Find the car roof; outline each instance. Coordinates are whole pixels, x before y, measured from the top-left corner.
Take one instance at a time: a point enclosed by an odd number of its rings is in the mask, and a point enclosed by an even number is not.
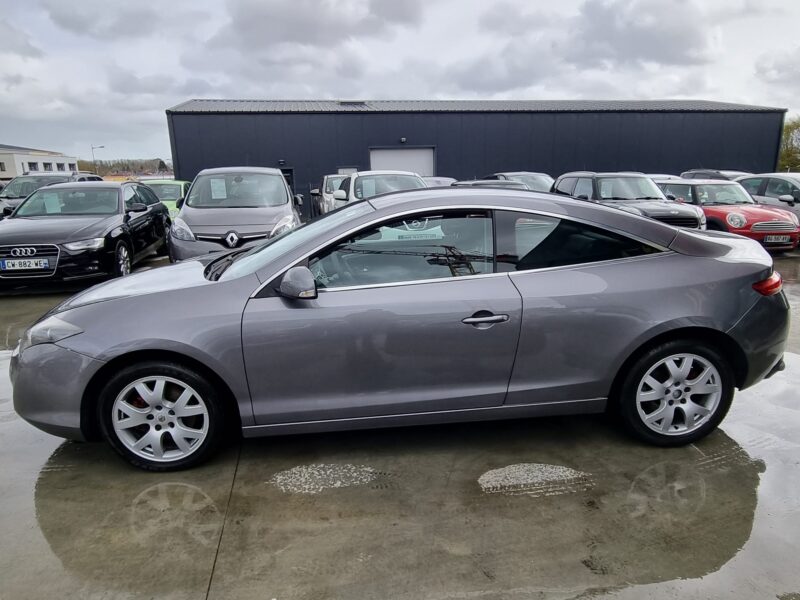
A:
[[[488,187],[495,186],[507,188],[512,188],[527,189],[524,183],[520,182],[504,180],[462,180],[453,182],[451,185],[455,187],[482,186]]]
[[[125,185],[138,183],[139,182],[127,181],[123,182],[107,181],[84,181],[80,182],[67,182],[54,184],[46,186],[47,189],[82,188],[100,188],[119,189]]]
[[[787,177],[793,179],[800,179],[800,172],[776,172],[772,173],[749,173],[738,178],[763,177]]]
[[[360,176],[371,175],[411,175],[419,177],[417,173],[408,171],[390,170],[370,170],[366,171],[360,171],[352,173],[351,175],[356,177]]]
[[[603,172],[581,171],[575,171],[562,174],[558,178],[560,179],[566,177],[639,177],[637,178],[647,177],[645,174],[637,172]]]
[[[152,183],[165,184],[169,184],[174,183],[178,184],[183,183],[191,183],[185,180],[165,179],[146,179],[144,180],[136,180],[136,182],[147,185]]]
[[[674,179],[654,178],[655,183],[681,184],[686,185],[729,185],[737,182],[732,180],[718,179],[698,179],[694,178],[692,179],[686,178]]]
[[[231,167],[221,167],[204,169],[199,172],[198,175],[218,174],[237,173],[259,173],[275,175],[282,175],[282,172],[278,168],[262,167],[254,167],[248,166],[238,167],[235,166]]]
[[[505,172],[498,172],[493,175],[539,175],[546,176],[550,177],[550,175],[546,173],[542,172],[520,171],[507,171]]]

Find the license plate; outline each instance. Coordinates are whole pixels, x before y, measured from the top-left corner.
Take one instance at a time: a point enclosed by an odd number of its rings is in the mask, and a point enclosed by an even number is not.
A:
[[[791,237],[788,235],[767,235],[764,239],[765,242],[770,243],[788,243],[791,241]]]
[[[0,270],[24,270],[47,269],[49,268],[49,259],[8,259],[0,261]]]

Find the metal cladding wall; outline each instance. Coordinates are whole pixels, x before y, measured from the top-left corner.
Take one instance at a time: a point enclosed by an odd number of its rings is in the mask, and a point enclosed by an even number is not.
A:
[[[672,112],[625,111],[589,112],[373,112],[359,113],[323,112],[293,113],[167,112],[176,178],[191,180],[203,168],[230,166],[266,166],[293,169],[295,192],[304,193],[317,186],[324,174],[333,173],[340,167],[369,168],[369,148],[434,147],[437,174],[467,180],[498,171],[528,170],[546,172],[554,176],[572,170],[616,171],[621,170],[679,174],[683,170],[699,167],[734,169],[761,173],[776,169],[784,112],[769,112],[676,111]]]

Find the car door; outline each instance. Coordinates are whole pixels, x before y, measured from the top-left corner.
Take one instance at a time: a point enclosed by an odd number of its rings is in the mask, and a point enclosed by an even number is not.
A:
[[[137,260],[148,245],[148,241],[150,237],[151,219],[150,214],[146,211],[126,212],[127,226],[133,248],[132,249],[134,257]],[[123,189],[123,198],[126,211],[135,203],[144,203],[137,193],[134,185],[126,185]]]
[[[757,201],[760,203],[789,210],[800,216],[800,206],[796,203],[789,203],[778,200],[782,196],[792,196],[796,198],[800,197],[800,188],[788,180],[783,178],[775,177],[768,177],[763,188],[763,195],[758,197]]]
[[[651,280],[660,262],[674,255],[640,241],[585,223],[529,212],[495,211],[497,271],[507,272],[522,296],[523,310],[520,339],[506,401],[507,405],[548,403],[566,401],[585,401],[587,406],[594,406],[608,395],[611,381],[616,374],[619,358],[634,340],[652,326],[652,317],[647,307],[652,304],[652,290],[641,283]]]
[[[522,299],[507,275],[493,273],[492,217],[489,211],[447,211],[417,213],[371,226],[312,255],[307,262],[317,281],[319,293],[316,300],[298,301],[272,296],[251,299],[244,312],[242,327],[243,349],[256,423],[263,424],[352,418],[498,407],[504,402],[519,335]]]
[[[167,223],[169,212],[165,205],[162,203],[151,189],[145,186],[137,186],[137,194],[146,205],[149,213],[148,234],[148,245],[156,244],[160,241],[164,241],[166,237]]]

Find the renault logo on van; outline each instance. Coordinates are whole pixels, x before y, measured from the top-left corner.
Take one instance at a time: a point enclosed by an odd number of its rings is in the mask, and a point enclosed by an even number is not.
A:
[[[227,233],[224,239],[227,244],[230,248],[234,248],[239,242],[239,237],[237,233],[233,231]]]
[[[36,248],[30,247],[16,247],[11,250],[10,254],[15,257],[30,256],[34,256],[37,252]]]

